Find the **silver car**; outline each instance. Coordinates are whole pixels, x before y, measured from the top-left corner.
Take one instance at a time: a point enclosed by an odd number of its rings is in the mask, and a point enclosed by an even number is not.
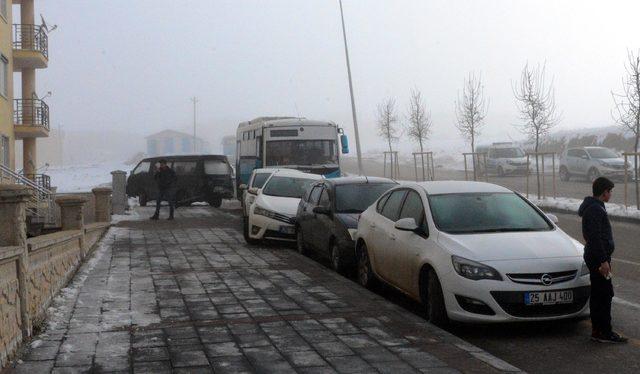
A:
[[[570,148],[564,151],[560,158],[560,166],[559,173],[562,181],[569,181],[571,177],[577,176],[586,177],[589,181],[593,181],[600,176],[604,176],[613,179],[624,179],[625,170],[624,159],[609,148],[601,147],[580,147],[578,148]],[[630,165],[627,165],[629,177],[631,177],[631,170]]]

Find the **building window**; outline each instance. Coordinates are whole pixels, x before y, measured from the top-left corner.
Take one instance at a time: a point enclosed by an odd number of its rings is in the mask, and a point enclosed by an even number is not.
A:
[[[4,55],[0,55],[0,95],[4,96],[5,98],[8,97],[8,86],[9,68],[9,64],[8,60]]]
[[[182,139],[182,153],[188,153],[192,150],[191,139],[184,137]]]
[[[6,22],[8,19],[8,14],[7,5],[8,1],[6,0],[0,0],[0,15]]]
[[[0,139],[0,164],[8,168],[10,167],[10,161],[9,157],[10,153],[10,149],[9,138],[5,136],[1,136]]]

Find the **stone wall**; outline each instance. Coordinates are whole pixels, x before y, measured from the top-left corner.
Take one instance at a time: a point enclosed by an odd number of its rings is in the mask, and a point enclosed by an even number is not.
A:
[[[80,193],[56,193],[54,197],[75,196],[81,196],[87,199],[87,201],[84,206],[83,209],[84,223],[91,223],[95,222],[95,197],[93,193],[89,192],[82,192]],[[60,207],[54,204],[53,209],[53,214],[56,219],[55,226],[61,226],[60,217]]]
[[[57,197],[59,220],[62,231],[26,239],[25,211],[30,192],[25,186],[0,184],[0,371],[16,351],[21,342],[32,335],[32,326],[46,318],[46,311],[54,297],[65,287],[83,261],[110,226],[110,222],[96,222],[96,217],[109,221],[111,208],[110,190],[97,188],[91,196],[66,195]],[[101,207],[96,214],[95,208],[96,204]],[[85,204],[90,201],[89,209]]]
[[[29,270],[28,276],[29,296],[29,314],[34,324],[42,320],[51,301],[58,291],[64,287],[75,272],[83,256],[82,233],[79,229],[78,230],[63,231],[28,239],[28,248]]]
[[[18,273],[18,260],[21,247],[2,247],[0,250],[0,367],[4,366],[10,354],[15,351],[22,340],[21,320]]]

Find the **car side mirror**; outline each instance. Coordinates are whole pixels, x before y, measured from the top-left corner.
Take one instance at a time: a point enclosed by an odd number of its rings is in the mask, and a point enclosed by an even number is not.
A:
[[[321,206],[317,206],[312,209],[313,213],[318,214],[330,215],[331,214],[331,210],[329,208]]]
[[[559,220],[557,216],[553,214],[549,213],[546,213],[546,215],[554,224],[558,224]]]
[[[416,232],[419,228],[414,219],[415,218],[403,218],[395,222],[394,227],[399,230],[406,231],[411,231]]]
[[[258,195],[259,193],[259,189],[255,187],[254,187],[247,189],[247,192],[253,195]]]
[[[242,191],[247,189],[249,187],[245,184],[240,184],[238,187],[238,189]]]

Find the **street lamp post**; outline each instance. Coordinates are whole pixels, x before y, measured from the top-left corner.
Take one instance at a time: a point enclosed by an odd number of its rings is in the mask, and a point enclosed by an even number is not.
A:
[[[198,101],[198,100],[195,96],[190,99],[193,103],[193,151],[195,155],[197,152],[196,133],[196,105]]]
[[[352,81],[348,48],[345,27],[343,11],[342,0],[339,0],[340,10],[345,51],[347,69],[351,102],[353,122],[356,142],[356,147],[358,166],[358,171],[359,175],[363,175],[362,161],[361,156],[361,151],[359,135],[356,112]]]

